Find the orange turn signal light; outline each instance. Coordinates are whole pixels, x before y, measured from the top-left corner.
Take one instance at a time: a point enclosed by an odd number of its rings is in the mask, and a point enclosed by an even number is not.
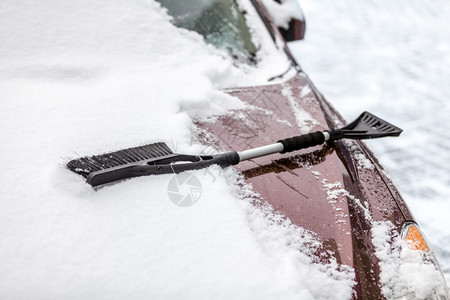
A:
[[[423,235],[420,231],[417,225],[410,223],[406,229],[405,240],[407,244],[410,249],[415,250],[430,251],[430,248],[429,248],[424,236]]]

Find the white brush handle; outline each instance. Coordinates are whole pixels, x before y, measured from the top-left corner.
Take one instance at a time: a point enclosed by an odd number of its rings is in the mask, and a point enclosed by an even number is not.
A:
[[[330,136],[329,132],[325,131],[326,132],[318,132],[307,134],[300,136],[283,140],[278,141],[277,143],[264,146],[243,151],[237,152],[239,156],[240,161],[248,160],[251,159],[276,153],[282,153],[289,152],[313,146],[321,144],[325,141],[329,140]]]
[[[241,162],[242,161],[247,160],[259,157],[276,153],[281,152],[285,149],[282,143],[274,143],[276,144],[272,144],[260,147],[242,151],[238,152],[239,157]]]

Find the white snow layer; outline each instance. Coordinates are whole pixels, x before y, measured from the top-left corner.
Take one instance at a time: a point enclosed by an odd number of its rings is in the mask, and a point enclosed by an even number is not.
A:
[[[298,104],[291,88],[289,85],[283,85],[281,93],[288,101],[300,132],[300,133],[305,134],[309,133],[314,126],[318,124],[317,120],[316,120],[306,111]]]
[[[449,170],[450,152],[450,139],[444,137],[442,133],[450,131],[450,98],[450,1],[403,0],[393,1],[387,0],[367,1],[299,0],[308,21],[305,41],[291,43],[291,49],[303,67],[321,91],[349,121],[355,118],[364,110],[368,110],[405,130],[399,138],[368,141],[370,146],[396,182],[437,256],[448,282],[450,281],[450,232],[448,224],[450,208],[450,174]]]
[[[287,61],[279,57],[261,35],[261,55],[266,57],[257,73],[250,67],[239,69],[219,51],[205,44],[199,35],[171,26],[168,17],[158,4],[150,0],[82,1],[57,0],[35,1],[2,0],[0,5],[0,135],[3,145],[1,149],[0,206],[0,298],[5,299],[178,299],[302,299],[351,298],[353,271],[341,268],[334,262],[324,265],[314,262],[308,254],[320,246],[313,235],[283,220],[268,208],[258,209],[251,205],[256,197],[231,168],[222,172],[217,168],[192,172],[201,182],[201,200],[189,208],[179,208],[169,201],[167,187],[172,175],[141,177],[95,191],[78,176],[64,168],[65,158],[96,154],[163,140],[180,152],[195,152],[205,148],[195,142],[192,132],[192,116],[208,116],[244,106],[240,101],[221,92],[217,88],[265,82],[267,70],[276,68],[284,71]]]
[[[274,0],[262,0],[263,3],[275,24],[276,25],[285,29],[289,29],[289,23],[293,18],[299,20],[304,20],[303,12],[299,4],[298,0],[284,0],[279,3]]]
[[[405,242],[394,230],[393,224],[389,222],[375,222],[372,228],[373,243],[376,250],[376,254],[380,261],[380,280],[383,287],[383,295],[388,299],[394,299],[406,296],[412,299],[429,299],[431,293],[435,293],[444,297],[446,296],[444,279],[439,270],[431,261],[433,258],[429,253],[410,249]],[[392,246],[389,242],[392,241]]]

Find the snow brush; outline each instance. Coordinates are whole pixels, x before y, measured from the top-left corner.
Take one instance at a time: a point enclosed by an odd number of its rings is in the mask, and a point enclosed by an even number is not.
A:
[[[160,142],[98,155],[71,160],[67,165],[70,170],[85,177],[87,182],[94,187],[126,179],[140,176],[176,173],[205,168],[215,164],[224,168],[238,163],[247,160],[276,153],[285,153],[319,145],[328,142],[344,138],[351,139],[364,139],[379,138],[389,136],[399,136],[403,130],[365,111],[353,122],[342,128],[315,132],[281,140],[276,143],[260,147],[237,152],[233,151],[215,155],[189,155],[173,153],[165,143]]]

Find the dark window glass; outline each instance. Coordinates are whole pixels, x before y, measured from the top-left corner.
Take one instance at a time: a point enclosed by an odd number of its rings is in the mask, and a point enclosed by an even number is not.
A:
[[[240,62],[254,63],[257,49],[252,40],[251,35],[243,14],[240,10],[235,0],[156,0],[168,9],[168,13],[174,18],[173,23],[177,26],[198,32],[204,37],[206,42],[226,51],[236,60]]]

